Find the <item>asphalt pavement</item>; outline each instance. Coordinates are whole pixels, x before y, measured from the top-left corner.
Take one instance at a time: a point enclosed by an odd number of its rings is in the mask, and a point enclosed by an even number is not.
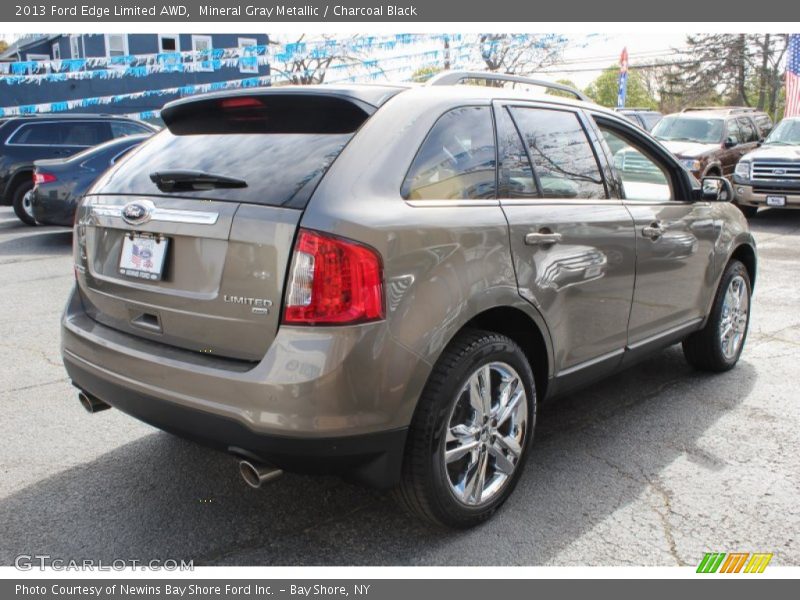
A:
[[[622,373],[543,409],[533,451],[517,490],[493,520],[469,532],[452,532],[424,526],[397,509],[390,496],[330,477],[314,478],[289,474],[260,490],[252,490],[240,479],[235,458],[165,434],[112,409],[91,416],[82,408],[59,360],[59,318],[73,280],[70,230],[48,227],[28,227],[18,222],[10,208],[1,207],[0,218],[0,564],[10,565],[18,554],[45,554],[66,560],[192,560],[201,565],[696,565],[706,551],[774,552],[773,565],[800,565],[800,409],[800,211],[763,211],[752,223],[761,255],[750,332],[740,364],[731,372],[715,376],[691,370],[677,345]]]

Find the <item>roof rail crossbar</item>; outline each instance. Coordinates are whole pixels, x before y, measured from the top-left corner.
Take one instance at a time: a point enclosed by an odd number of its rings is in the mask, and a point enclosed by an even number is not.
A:
[[[592,102],[587,96],[578,90],[569,86],[558,83],[510,74],[478,71],[446,71],[436,75],[427,81],[425,85],[432,86],[437,86],[456,85],[465,80],[470,79],[474,79],[490,81],[503,81],[528,84],[560,91],[573,95],[579,100],[587,102]]]

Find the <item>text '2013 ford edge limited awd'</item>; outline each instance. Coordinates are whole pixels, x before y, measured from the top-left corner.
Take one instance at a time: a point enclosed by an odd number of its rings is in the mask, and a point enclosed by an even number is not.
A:
[[[697,182],[660,143],[622,117],[590,103],[490,86],[453,85],[458,79],[499,76],[449,72],[423,87],[361,86],[284,87],[215,94],[171,103],[162,111],[166,128],[125,157],[97,182],[78,209],[74,247],[76,284],[63,319],[63,359],[83,403],[91,411],[114,406],[146,422],[238,455],[243,477],[254,487],[286,470],[340,473],[375,486],[392,487],[412,511],[434,522],[462,528],[486,520],[512,492],[532,443],[538,404],[621,369],[656,350],[682,341],[687,359],[696,367],[720,372],[735,366],[745,341],[756,262],[755,246],[743,216],[730,202],[731,184],[716,177]],[[615,167],[615,153],[634,149],[646,177]]]

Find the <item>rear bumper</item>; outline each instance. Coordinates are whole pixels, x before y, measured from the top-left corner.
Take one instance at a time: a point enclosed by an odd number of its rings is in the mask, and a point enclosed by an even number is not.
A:
[[[407,429],[420,391],[414,388],[419,359],[381,334],[383,323],[355,328],[330,328],[323,331],[304,331],[299,328],[282,328],[262,361],[256,364],[225,360],[180,350],[113,330],[90,319],[83,310],[79,293],[73,292],[62,322],[62,357],[68,373],[75,386],[144,422],[213,447],[262,460],[289,471],[345,474],[376,487],[389,487],[398,481]],[[371,354],[382,348],[374,359],[375,365],[365,369],[365,351]],[[319,344],[326,337],[330,338],[327,346]]]
[[[47,225],[54,225],[71,227],[73,225],[76,207],[76,203],[72,201],[59,198],[52,199],[37,193],[35,187],[31,198],[33,215],[36,222]]]
[[[757,192],[752,185],[740,184],[734,184],[736,202],[741,205],[759,207],[767,207],[767,196],[782,196],[786,198],[786,203],[785,208],[800,208],[800,186],[796,189],[777,189],[767,192],[765,188],[758,188]]]
[[[398,482],[407,432],[407,428],[354,436],[310,438],[299,438],[258,433],[234,420],[139,393],[109,380],[97,376],[73,359],[66,356],[64,362],[73,384],[118,409],[150,425],[210,447],[271,464],[288,471],[319,474],[345,474],[374,487],[389,488]]]

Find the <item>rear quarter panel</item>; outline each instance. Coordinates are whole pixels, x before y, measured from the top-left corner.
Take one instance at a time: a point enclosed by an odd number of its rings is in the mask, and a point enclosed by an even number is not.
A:
[[[410,375],[404,395],[404,409],[409,419],[434,363],[455,334],[476,314],[497,306],[513,306],[525,312],[548,336],[542,320],[534,308],[519,296],[509,245],[508,224],[498,201],[475,201],[407,202],[400,196],[401,185],[419,147],[438,117],[451,108],[462,106],[451,101],[433,102],[425,110],[416,105],[411,91],[391,100],[364,125],[330,169],[312,198],[301,223],[303,227],[329,232],[365,243],[377,250],[383,256],[387,306],[386,333],[420,359]],[[394,365],[378,363],[377,368],[390,370]],[[464,102],[464,106],[476,106],[477,102]]]

